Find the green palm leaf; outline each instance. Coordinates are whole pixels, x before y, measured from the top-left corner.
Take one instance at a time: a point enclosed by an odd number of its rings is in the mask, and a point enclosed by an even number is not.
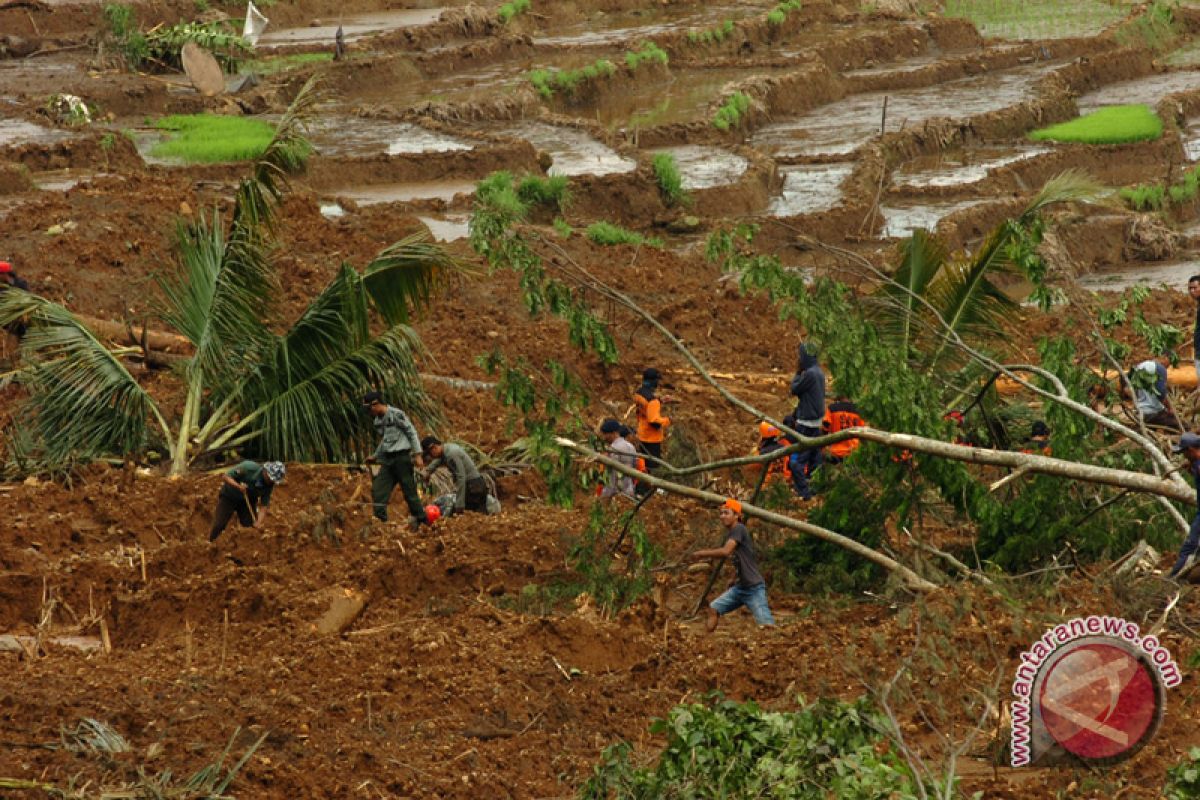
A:
[[[392,325],[408,322],[412,314],[425,305],[440,281],[448,271],[461,271],[463,266],[439,245],[431,243],[426,232],[420,232],[399,241],[385,249],[367,266],[364,276],[364,285],[375,307],[387,322]]]
[[[16,288],[0,292],[0,326],[22,318],[29,327],[21,344],[22,358],[27,365],[22,379],[30,393],[29,408],[36,434],[50,463],[62,463],[72,458],[137,451],[147,443],[147,422],[152,414],[157,420],[165,437],[170,432],[149,395],[142,389],[118,358],[66,308]]]
[[[918,317],[927,312],[920,300],[925,297],[928,287],[946,263],[947,253],[943,243],[924,229],[918,229],[901,244],[901,263],[893,278],[893,283],[885,286],[885,291],[891,301],[885,308],[884,330],[899,339],[902,347],[901,352],[907,353],[913,338],[913,330]]]

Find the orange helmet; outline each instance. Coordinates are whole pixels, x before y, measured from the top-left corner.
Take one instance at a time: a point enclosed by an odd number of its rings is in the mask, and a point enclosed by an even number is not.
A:
[[[765,439],[774,438],[780,436],[780,430],[773,425],[765,421],[759,423],[759,432],[760,438]]]

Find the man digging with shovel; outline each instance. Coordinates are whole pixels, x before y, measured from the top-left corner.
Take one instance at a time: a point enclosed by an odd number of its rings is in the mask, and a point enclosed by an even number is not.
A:
[[[287,470],[282,462],[267,462],[261,465],[252,461],[245,461],[225,473],[209,536],[209,542],[215,541],[221,534],[235,513],[242,527],[260,528],[265,520],[274,487],[283,481]]]

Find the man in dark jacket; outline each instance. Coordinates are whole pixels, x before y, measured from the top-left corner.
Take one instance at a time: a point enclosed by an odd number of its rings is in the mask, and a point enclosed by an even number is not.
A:
[[[825,375],[818,364],[814,347],[803,345],[799,347],[797,371],[791,382],[790,391],[798,400],[793,414],[795,431],[806,437],[817,437],[821,435],[825,412]],[[813,495],[809,483],[810,477],[821,464],[822,449],[818,447],[812,447],[793,455],[791,461],[793,485],[796,492],[803,500],[811,500]]]
[[[1200,514],[1199,511],[1192,521],[1189,532],[1168,577],[1183,580],[1188,579],[1196,564],[1197,558],[1200,554]],[[1187,470],[1192,476],[1197,488],[1197,501],[1200,505],[1200,435],[1189,432],[1182,434],[1178,443],[1172,447],[1173,453],[1182,453],[1187,460]]]
[[[0,260],[0,292],[11,286],[26,291],[30,290],[29,284],[17,275],[10,262]],[[28,327],[18,319],[7,326],[7,330],[19,339],[23,338]]]
[[[439,467],[447,466],[455,482],[454,505],[450,513],[457,514],[467,510],[480,513],[486,513],[488,490],[487,485],[470,455],[460,445],[453,443],[444,444],[434,436],[428,436],[422,440],[421,445],[424,456],[429,462],[423,473],[425,480]]]

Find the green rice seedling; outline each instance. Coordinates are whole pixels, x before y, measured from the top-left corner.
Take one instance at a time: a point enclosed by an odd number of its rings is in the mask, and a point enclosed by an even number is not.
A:
[[[1158,211],[1163,209],[1165,200],[1166,192],[1162,186],[1144,184],[1133,187],[1122,188],[1118,195],[1137,211],[1153,210]]]
[[[697,31],[693,30],[688,33],[688,39],[691,44],[710,44],[719,43],[732,36],[735,30],[735,25],[732,20],[728,19],[721,24],[712,28],[701,31]]]
[[[1174,0],[1154,0],[1132,23],[1118,30],[1115,37],[1119,43],[1128,46],[1144,45],[1158,52],[1163,52],[1179,36],[1180,28],[1173,15],[1178,3]]]
[[[276,129],[270,124],[257,119],[209,114],[173,115],[156,121],[155,127],[174,133],[173,137],[155,146],[152,152],[157,157],[175,158],[194,163],[210,163],[249,160],[257,158],[264,152],[274,135]],[[294,166],[301,166],[311,150],[306,147],[303,152],[294,153]]]
[[[652,42],[648,41],[643,43],[638,50],[627,52],[625,56],[626,64],[631,71],[636,69],[643,63],[648,62],[666,65],[669,60],[668,54]]]
[[[646,237],[638,233],[608,222],[600,221],[588,226],[585,233],[591,241],[602,246],[627,245],[640,246],[644,245],[658,248],[662,247],[662,240],[651,237]]]
[[[562,238],[568,238],[574,233],[574,229],[561,217],[556,217],[553,221],[553,226],[557,234]]]
[[[800,10],[802,6],[801,0],[783,0],[783,2],[778,3],[767,15],[768,24],[772,26],[777,27],[785,22],[787,17],[791,12]]]
[[[767,19],[768,24],[775,27],[781,26],[786,19],[786,13],[776,9],[768,12]]]
[[[527,205],[542,205],[555,207],[562,212],[570,202],[569,179],[565,176],[556,176],[542,177],[532,175],[524,177],[517,187],[516,192],[521,201]]]
[[[1119,3],[1096,0],[1074,0],[1068,3],[1061,0],[947,0],[944,13],[948,17],[967,19],[986,37],[1018,39],[1043,39],[1094,35],[1123,17],[1127,9]]]
[[[742,118],[751,106],[751,101],[748,95],[741,92],[735,92],[723,103],[714,116],[712,125],[723,132],[739,126]]]
[[[1096,144],[1112,144],[1154,140],[1161,137],[1163,129],[1162,121],[1148,106],[1139,104],[1106,107],[1073,120],[1037,130],[1028,135],[1031,139]]]
[[[652,162],[652,166],[656,181],[661,195],[668,206],[687,205],[691,198],[683,186],[682,177],[676,161],[673,155],[669,153],[659,153],[654,155]]]
[[[540,96],[546,99],[552,98],[555,93],[560,91],[571,94],[584,82],[610,77],[616,72],[616,66],[609,59],[600,59],[580,69],[554,71],[543,69],[532,70],[526,76]]]
[[[517,16],[529,10],[531,5],[531,0],[513,0],[502,5],[498,11],[498,16],[503,24],[506,24]]]

